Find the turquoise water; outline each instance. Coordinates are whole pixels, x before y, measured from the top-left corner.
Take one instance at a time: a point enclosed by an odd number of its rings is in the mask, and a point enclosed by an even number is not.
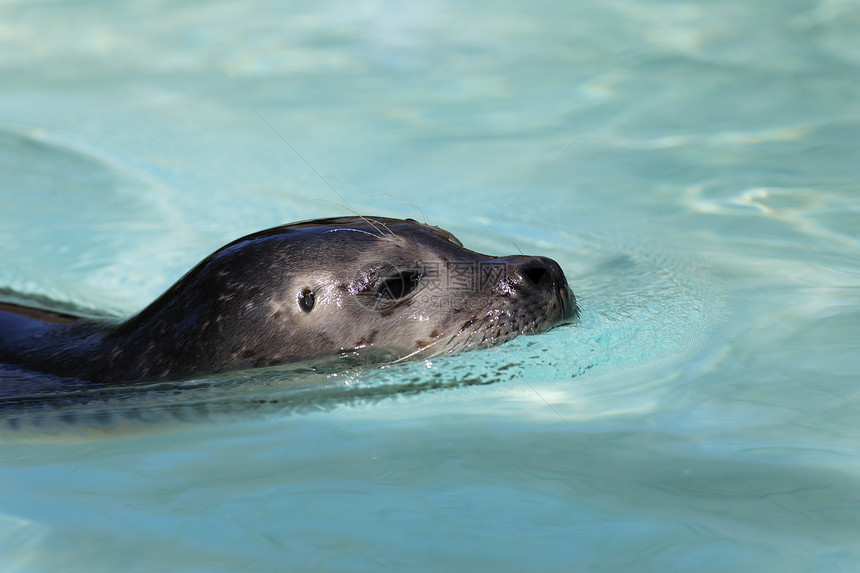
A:
[[[4,571],[791,571],[860,571],[860,97],[860,5],[850,0],[695,3],[621,0],[609,2],[361,4],[337,1],[272,7],[267,3],[0,2],[0,289],[119,316],[139,310],[210,251],[243,234],[288,221],[358,212],[406,218],[410,202],[473,249],[494,254],[530,253],[551,256],[560,262],[583,306],[583,322],[485,351],[436,360],[298,379],[276,370],[198,381],[178,397],[157,387],[144,396],[111,396],[100,406],[70,405],[62,413],[29,413],[20,429],[0,432],[0,560]],[[332,191],[264,122],[269,122],[337,192]],[[259,397],[275,397],[276,406],[252,407]]]

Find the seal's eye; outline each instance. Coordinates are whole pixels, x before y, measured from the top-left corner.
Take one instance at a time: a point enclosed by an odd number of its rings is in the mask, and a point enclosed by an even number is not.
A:
[[[386,300],[396,300],[404,297],[413,291],[420,281],[422,274],[416,271],[403,271],[387,277],[382,280],[379,285],[376,292],[376,297]]]
[[[305,288],[297,294],[297,303],[299,307],[303,312],[307,313],[311,311],[314,306],[315,302],[315,296],[313,291],[309,288]]]

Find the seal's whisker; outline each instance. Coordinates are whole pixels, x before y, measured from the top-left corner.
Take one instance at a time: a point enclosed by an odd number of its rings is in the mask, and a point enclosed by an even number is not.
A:
[[[384,237],[385,233],[373,223],[382,224],[375,220],[372,221],[361,215],[356,215],[360,218],[376,231],[377,231],[379,237]]]
[[[368,219],[358,213],[334,187],[293,147],[260,113],[255,110],[255,112],[262,121],[291,149],[316,175],[342,200],[350,212],[362,219],[372,227],[377,228]],[[380,236],[384,235],[380,230]]]
[[[361,233],[365,234],[374,238],[378,238],[385,235],[377,235],[373,233],[360,229],[354,228],[337,228],[326,231],[326,233],[331,233],[343,231],[349,231],[354,232]],[[373,228],[376,229],[376,227]]]
[[[348,203],[344,197],[316,170],[289,142],[262,116],[259,112],[255,110],[256,115],[279,137],[310,169],[343,201],[348,205]]]
[[[373,222],[380,225],[392,235],[396,235],[395,234],[386,224],[381,221],[374,219]],[[380,230],[380,234],[382,235],[383,234]]]
[[[357,217],[365,221],[370,227],[379,232],[379,236],[384,236],[384,234],[374,223],[381,225],[391,232],[383,223],[375,219],[371,220],[362,215],[348,204],[341,204],[333,201],[322,199],[316,199],[319,201],[335,205],[348,211]]]
[[[421,216],[422,222],[425,224],[429,224],[428,218],[425,212],[421,208],[416,205],[405,202],[402,203],[414,214],[414,209],[417,209]]]
[[[430,348],[440,342],[441,342],[441,339],[429,344],[421,348],[417,349],[412,352],[401,357],[393,360],[386,364],[395,364],[406,361],[414,357]],[[436,356],[439,355],[438,354],[432,354],[428,357]]]
[[[426,215],[422,209],[416,205],[408,202],[396,195],[388,193],[379,193],[372,196],[380,196],[388,198],[390,197],[399,200],[403,206],[405,206],[416,219],[418,216],[415,211],[416,209],[421,215],[422,222],[425,224],[429,224],[428,219]]]
[[[426,214],[420,207],[416,206],[415,206],[421,214],[422,216],[422,220],[424,224],[429,224],[429,220]]]
[[[449,343],[462,333],[458,333],[446,339],[444,338],[439,338],[420,348],[408,354],[390,362],[387,364],[393,364],[405,361],[416,356],[421,353],[426,351],[434,346],[443,343],[445,345],[440,352],[432,353],[427,357],[433,357],[441,355]]]
[[[333,205],[351,213],[352,215],[360,217],[359,213],[352,208],[352,207],[347,204],[343,203],[339,203],[335,201],[324,199],[315,198],[314,200],[319,202],[326,203]]]
[[[596,121],[602,117],[602,114],[593,118],[556,157],[546,165],[542,171],[515,197],[511,203],[496,216],[483,230],[478,236],[478,240],[516,203],[534,186],[537,181],[541,179],[546,172],[589,130]]]

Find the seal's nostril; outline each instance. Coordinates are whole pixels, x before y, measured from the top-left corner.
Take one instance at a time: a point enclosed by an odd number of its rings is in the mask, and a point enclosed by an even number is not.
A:
[[[540,286],[548,280],[551,280],[546,266],[539,264],[533,264],[521,270],[523,275],[528,281],[529,281],[536,285]]]

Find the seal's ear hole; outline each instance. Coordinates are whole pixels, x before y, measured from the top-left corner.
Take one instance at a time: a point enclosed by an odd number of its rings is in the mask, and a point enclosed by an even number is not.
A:
[[[315,303],[315,296],[313,290],[306,288],[298,293],[297,298],[297,303],[299,307],[302,311],[306,313],[310,312],[313,308]]]
[[[402,298],[406,296],[414,290],[420,281],[422,274],[416,271],[403,271],[385,278],[380,283],[376,293],[377,297],[387,300],[394,300]]]

